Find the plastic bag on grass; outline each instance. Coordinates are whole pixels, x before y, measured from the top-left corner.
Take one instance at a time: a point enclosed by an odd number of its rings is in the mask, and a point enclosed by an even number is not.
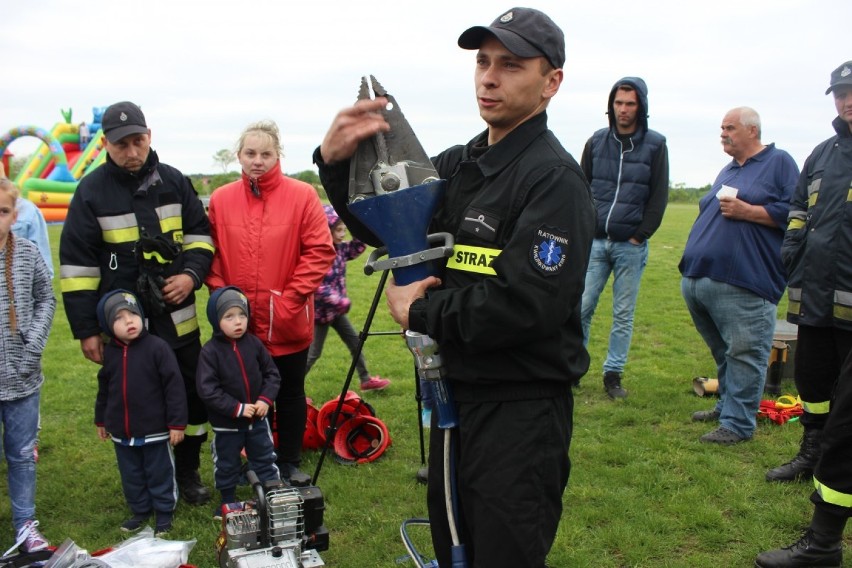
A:
[[[98,557],[105,562],[112,568],[177,568],[186,563],[190,552],[196,543],[195,539],[188,541],[179,541],[165,540],[154,536],[154,531],[150,527],[146,527],[136,535],[115,546],[112,550]]]

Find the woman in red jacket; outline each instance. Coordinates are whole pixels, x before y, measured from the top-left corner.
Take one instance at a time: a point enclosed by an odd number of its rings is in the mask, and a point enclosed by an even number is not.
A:
[[[279,132],[274,121],[262,121],[250,125],[244,130],[237,143],[237,158],[242,167],[242,178],[213,192],[209,205],[211,231],[216,251],[206,283],[213,290],[229,285],[241,288],[249,299],[252,313],[251,331],[262,340],[272,356],[281,376],[281,386],[276,400],[277,454],[282,477],[297,485],[310,483],[310,478],[299,470],[303,432],[306,424],[305,380],[307,353],[313,337],[314,306],[313,295],[334,260],[335,253],[325,215],[316,191],[311,185],[282,175],[280,162],[281,154]]]

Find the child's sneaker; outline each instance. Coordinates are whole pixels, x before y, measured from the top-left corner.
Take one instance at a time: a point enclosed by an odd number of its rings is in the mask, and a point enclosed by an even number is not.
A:
[[[124,532],[135,532],[142,528],[142,527],[149,517],[151,513],[137,513],[127,520],[121,525],[120,530]]]
[[[364,391],[371,390],[382,390],[388,387],[390,383],[390,380],[382,378],[377,375],[372,377],[367,381],[360,383],[360,390]]]
[[[213,519],[217,521],[221,521],[222,519],[222,508],[225,504],[219,504],[213,507]]]
[[[46,538],[42,535],[38,529],[39,522],[36,520],[27,520],[24,524],[18,531],[16,540],[18,548],[22,552],[35,552],[47,549],[49,544]]]
[[[172,528],[172,512],[157,512],[156,517],[155,537],[159,537],[164,535],[169,532]]]

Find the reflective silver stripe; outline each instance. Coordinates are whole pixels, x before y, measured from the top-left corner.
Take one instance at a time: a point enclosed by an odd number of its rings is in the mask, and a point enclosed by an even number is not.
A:
[[[60,278],[67,278],[90,277],[100,277],[101,275],[100,268],[96,266],[94,267],[70,265],[60,265]]]
[[[801,300],[802,288],[794,288],[790,287],[788,290],[788,300],[799,301]]]
[[[809,198],[813,193],[818,193],[820,188],[821,182],[821,178],[813,180],[809,185],[807,189]]]
[[[160,220],[172,217],[182,217],[182,208],[181,204],[168,204],[156,208],[155,210]]]
[[[160,228],[163,233],[176,232],[173,236],[175,242],[182,242],[182,208],[180,204],[170,204],[154,208],[157,214],[160,222]]]
[[[108,243],[128,243],[137,241],[139,238],[139,232],[135,215],[132,213],[127,214],[107,217],[98,217],[98,221],[101,227],[103,240]]]
[[[202,235],[188,234],[184,234],[183,242],[184,246],[191,243],[203,243],[208,244],[212,246],[213,242],[212,237]]]
[[[103,231],[108,231],[124,229],[138,226],[137,225],[135,214],[131,213],[105,217],[98,217],[97,219],[100,226]]]
[[[793,219],[805,221],[807,217],[807,211],[796,210],[794,211],[790,211],[788,215],[788,221],[795,220]]]
[[[835,304],[833,310],[833,314],[835,318],[845,321],[852,321],[852,293],[841,291],[835,291]]]
[[[175,326],[176,330],[178,336],[182,336],[192,332],[198,329],[198,323],[196,315],[196,310],[195,304],[191,305],[171,313],[171,319]]]

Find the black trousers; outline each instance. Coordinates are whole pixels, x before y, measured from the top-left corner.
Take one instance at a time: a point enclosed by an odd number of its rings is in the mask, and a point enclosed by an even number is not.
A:
[[[276,407],[275,417],[277,430],[277,452],[279,462],[299,465],[301,460],[301,450],[307,417],[307,410],[305,394],[305,380],[308,349],[304,351],[272,358],[281,376],[281,381],[279,391],[275,401]]]
[[[202,445],[207,439],[205,424],[208,418],[206,408],[197,393],[195,379],[201,347],[200,342],[196,341],[174,350],[183,380],[187,398],[188,412],[188,424],[186,429],[184,441],[176,446],[174,452],[177,475],[181,482],[199,470],[200,464],[200,453]]]
[[[572,431],[573,396],[568,391],[564,397],[552,399],[457,404],[459,416],[459,427],[452,430],[452,448],[457,476],[456,499],[458,503],[456,521],[460,542],[465,545],[468,564],[471,568],[505,566],[542,568],[555,537],[562,511],[562,498],[570,472],[569,448]],[[431,430],[427,497],[433,545],[439,566],[451,566],[452,543],[444,494],[443,454],[445,430],[437,428],[437,411],[433,411]]]
[[[796,388],[806,409],[800,420],[804,428],[812,429],[823,429],[829,416],[828,404],[832,399],[841,374],[841,368],[852,349],[852,332],[832,327],[827,328],[799,325],[794,373]],[[808,411],[809,402],[817,411]],[[843,380],[850,380],[849,375]]]
[[[852,517],[852,351],[845,359],[835,391],[830,413],[823,429],[822,442],[822,454],[814,472],[814,482],[816,489],[811,498],[815,505],[836,516]]]

